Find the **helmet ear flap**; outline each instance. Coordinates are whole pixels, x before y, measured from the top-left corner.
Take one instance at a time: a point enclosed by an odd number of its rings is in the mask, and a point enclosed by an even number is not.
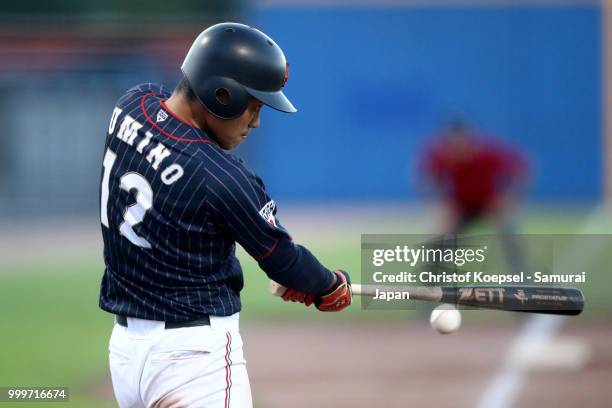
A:
[[[213,76],[204,81],[200,89],[196,94],[200,97],[202,103],[208,111],[214,115],[223,119],[231,119],[241,115],[246,109],[248,105],[250,97],[249,93],[242,86],[234,80],[226,77]]]

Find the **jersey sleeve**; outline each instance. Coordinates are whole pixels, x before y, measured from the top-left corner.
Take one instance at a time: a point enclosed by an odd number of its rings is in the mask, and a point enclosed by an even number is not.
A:
[[[237,242],[257,261],[259,265],[270,278],[286,287],[310,293],[321,293],[331,285],[333,276],[329,270],[323,266],[309,250],[293,242],[290,235],[279,223],[276,216],[276,203],[269,197],[261,180],[242,166],[237,165],[231,170],[220,168],[207,170],[207,204],[214,220],[222,228],[226,229],[232,237]]]

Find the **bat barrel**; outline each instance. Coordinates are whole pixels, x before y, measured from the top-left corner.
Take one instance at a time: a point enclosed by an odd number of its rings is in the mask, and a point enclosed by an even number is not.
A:
[[[584,296],[580,290],[573,288],[543,287],[535,286],[502,286],[492,287],[471,286],[467,287],[442,287],[442,302],[474,307],[533,313],[565,315],[577,315],[581,313],[584,307]]]

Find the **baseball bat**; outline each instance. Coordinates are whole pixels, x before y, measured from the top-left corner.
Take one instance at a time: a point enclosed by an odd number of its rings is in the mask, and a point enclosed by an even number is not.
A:
[[[351,287],[354,295],[373,297],[377,296],[380,292],[407,292],[410,299],[454,304],[478,308],[531,313],[566,315],[577,315],[581,313],[584,307],[584,295],[579,289],[571,288],[536,286],[497,286],[493,287],[477,286],[439,287],[427,286],[413,287],[401,286],[352,284]],[[281,296],[286,289],[277,283],[270,280],[270,292],[276,296]]]

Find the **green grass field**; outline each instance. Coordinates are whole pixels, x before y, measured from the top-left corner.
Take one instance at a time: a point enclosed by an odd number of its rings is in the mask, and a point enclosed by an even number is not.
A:
[[[4,268],[0,280],[0,318],[2,322],[2,335],[0,339],[0,386],[68,386],[71,391],[71,403],[52,406],[83,407],[114,407],[112,399],[100,399],[97,393],[102,379],[108,376],[107,359],[107,344],[114,318],[96,307],[102,267],[101,256],[97,259],[82,259],[28,263],[24,261]],[[325,315],[296,304],[285,304],[267,294],[267,276],[240,250],[245,276],[242,321],[246,323],[260,319],[314,319],[331,322],[340,316],[331,314]],[[354,280],[359,281],[360,261],[360,232],[369,232],[353,228],[346,228],[322,239],[313,234],[301,240],[316,254],[323,263],[331,267],[340,267],[353,272]],[[596,261],[600,272],[593,276],[584,288],[589,304],[595,306],[588,309],[583,318],[598,318],[606,313],[612,303],[606,293],[612,285],[612,275],[604,268],[609,265],[608,258],[612,258],[612,251],[607,250]],[[524,220],[524,232],[537,233],[572,233],[578,231],[589,215],[583,212],[567,213],[549,213],[537,213]],[[416,316],[414,311],[372,312],[355,307],[341,318],[366,319],[394,318],[408,319]],[[504,313],[473,311],[467,318],[499,318]],[[410,232],[410,224],[395,229]],[[604,233],[607,227],[602,225],[600,233]],[[46,406],[32,403],[27,406]]]

